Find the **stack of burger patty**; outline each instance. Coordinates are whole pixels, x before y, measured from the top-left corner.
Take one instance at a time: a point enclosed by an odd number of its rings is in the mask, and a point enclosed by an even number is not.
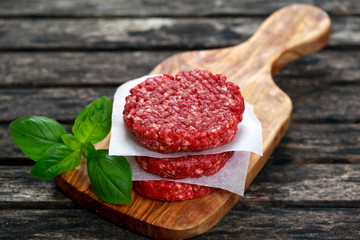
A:
[[[149,78],[130,90],[130,95],[126,97],[126,104],[123,112],[125,124],[136,137],[139,143],[148,149],[165,154],[178,152],[201,151],[224,145],[231,141],[237,132],[237,125],[241,122],[244,109],[244,100],[237,85],[226,81],[226,77],[220,74],[213,74],[206,70],[193,70],[180,72],[174,76],[167,74]],[[157,158],[138,156],[136,160],[140,167],[146,171],[156,174],[166,179],[177,179],[198,177],[217,173],[233,155],[234,152],[226,152],[218,154],[202,155],[192,155],[176,158]],[[203,196],[211,193],[216,189],[209,187],[164,180],[158,181],[138,181],[133,183],[135,191],[144,196],[154,199],[172,201],[189,199]]]

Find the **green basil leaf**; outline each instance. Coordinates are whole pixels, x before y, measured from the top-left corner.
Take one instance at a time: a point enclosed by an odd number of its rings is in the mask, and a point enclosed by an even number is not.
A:
[[[86,142],[86,143],[82,145],[81,151],[82,155],[86,158],[96,157],[96,150],[93,144],[89,142]]]
[[[110,130],[111,126],[112,102],[105,96],[100,99],[91,103],[84,108],[75,121],[74,125],[72,130],[76,138],[77,138],[83,143],[87,142],[96,143],[104,139],[108,134]]]
[[[32,160],[37,161],[41,158],[43,154],[49,147],[54,145],[61,144],[62,142],[61,136],[68,133],[65,129],[61,124],[54,120],[46,117],[40,116],[31,116],[15,120],[16,121],[11,122],[9,130],[14,140],[21,150]]]
[[[92,154],[87,160],[87,164],[88,174],[91,182],[91,186],[94,193],[98,198],[108,203],[119,204],[130,204],[132,200],[132,175],[129,163],[127,161],[124,157],[116,156],[108,156],[108,150],[97,150],[96,154]]]
[[[61,145],[54,145],[48,148],[45,152],[42,157],[34,166],[34,167],[30,173],[33,177],[43,180],[48,180],[53,178],[56,176],[73,169],[81,163],[81,157],[80,150],[75,151],[63,144]]]
[[[64,143],[73,150],[76,151],[74,150],[78,150],[80,149],[82,145],[81,143],[74,135],[70,134],[66,134],[61,137]]]

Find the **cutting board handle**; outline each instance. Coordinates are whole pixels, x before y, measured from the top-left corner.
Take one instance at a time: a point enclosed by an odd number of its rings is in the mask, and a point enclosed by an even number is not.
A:
[[[263,67],[273,75],[284,66],[290,62],[305,55],[309,54],[318,50],[324,46],[328,40],[331,27],[331,21],[327,13],[320,9],[310,5],[296,4],[282,8],[275,12],[265,20],[256,32],[246,43],[246,48],[251,51],[248,55],[249,62],[248,65],[252,66],[256,65]],[[244,45],[239,45],[236,47],[243,54]]]

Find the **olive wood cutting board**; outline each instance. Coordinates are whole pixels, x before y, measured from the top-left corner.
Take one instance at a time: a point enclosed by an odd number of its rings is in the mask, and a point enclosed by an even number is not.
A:
[[[161,73],[174,74],[182,70],[191,70],[196,68],[209,70],[214,73],[222,73],[231,81],[239,85],[242,93],[246,101],[254,106],[254,111],[262,124],[263,144],[263,156],[252,154],[250,160],[246,182],[246,189],[264,165],[286,131],[289,124],[292,108],[291,99],[273,82],[272,75],[289,62],[320,49],[326,44],[330,33],[331,21],[325,12],[315,7],[308,5],[293,5],[282,8],[269,16],[250,39],[243,43],[235,46],[219,49],[184,52],[170,57],[155,67],[151,74]],[[63,191],[74,200],[102,217],[136,232],[152,238],[163,239],[178,239],[191,237],[206,232],[221,220],[241,197],[224,190],[218,190],[207,196],[196,199],[177,202],[166,202],[147,199],[133,192],[131,205],[117,205],[104,203],[93,194],[87,172],[85,158],[81,165],[72,171],[67,172],[56,178],[56,182]],[[97,145],[97,148],[108,148],[109,136]]]

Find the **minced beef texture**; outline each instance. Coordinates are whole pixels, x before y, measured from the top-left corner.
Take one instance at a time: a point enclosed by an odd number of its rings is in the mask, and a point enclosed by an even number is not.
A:
[[[223,153],[207,155],[192,155],[183,157],[175,158],[157,158],[142,156],[135,157],[136,162],[138,163],[141,168],[148,172],[156,174],[164,178],[173,179],[180,179],[185,178],[200,177],[204,175],[212,175],[216,173],[225,166],[226,162],[233,156],[234,152],[227,152]]]
[[[135,136],[140,144],[154,151],[162,153],[171,153],[181,151],[199,151],[214,148],[225,144],[231,141],[237,132],[237,125],[242,121],[242,117],[244,110],[244,101],[238,86],[231,82],[227,82],[225,76],[220,74],[213,74],[206,70],[193,70],[180,72],[174,76],[170,75],[162,75],[149,78],[130,90],[130,95],[126,97],[126,102],[124,110],[124,120],[126,125]]]
[[[209,194],[215,191],[215,188],[197,185],[170,181],[164,180],[158,181],[134,181],[133,184],[134,190],[138,193],[146,197],[153,199],[167,201],[178,201],[196,198],[204,196]]]

